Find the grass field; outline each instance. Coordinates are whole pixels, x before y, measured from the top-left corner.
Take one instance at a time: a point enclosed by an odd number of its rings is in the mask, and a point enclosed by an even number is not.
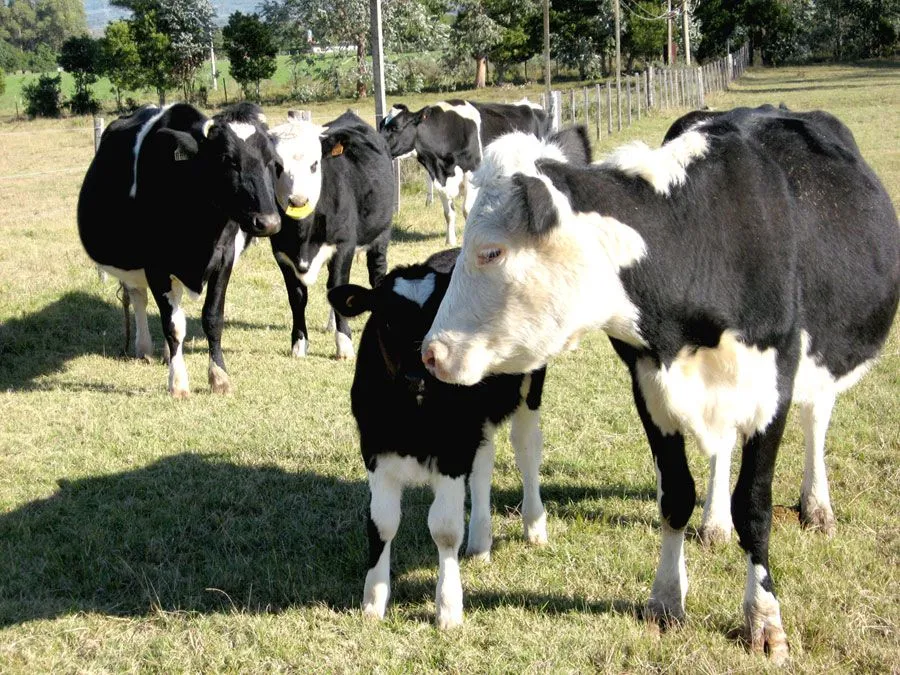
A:
[[[74,214],[79,185],[93,150],[89,119],[0,124],[0,673],[212,672],[760,672],[769,666],[731,637],[740,624],[745,562],[737,542],[711,551],[690,537],[686,553],[691,584],[685,625],[659,635],[638,618],[654,576],[659,544],[654,472],[624,371],[599,333],[551,364],[545,393],[543,493],[549,514],[550,546],[537,550],[524,543],[518,510],[519,480],[508,441],[499,442],[493,495],[495,546],[491,564],[462,563],[466,624],[444,634],[432,627],[437,560],[425,519],[431,496],[425,491],[408,492],[394,557],[393,595],[384,623],[366,622],[359,611],[365,568],[367,488],[348,397],[353,364],[334,361],[322,283],[311,293],[311,348],[305,361],[289,358],[289,311],[280,275],[266,244],[254,246],[240,262],[229,289],[224,347],[235,393],[227,398],[209,394],[199,303],[189,304],[187,363],[194,392],[189,401],[175,402],[165,392],[166,368],[120,358],[123,329],[113,281],[101,283],[78,241]],[[772,564],[792,654],[789,672],[900,672],[900,337],[896,325],[883,356],[863,382],[840,399],[830,428],[828,464],[839,533],[831,540],[800,529],[795,511],[802,469],[802,437],[794,416],[789,423],[776,474]],[[900,67],[884,66],[753,69],[729,92],[710,98],[714,108],[784,102],[795,109],[826,108],[844,120],[898,204],[900,189]],[[423,207],[422,183],[415,174],[406,184],[389,255],[391,265],[416,261],[443,247],[441,207]],[[600,152],[636,136],[656,145],[677,111],[655,114],[600,145]],[[701,499],[706,487],[707,463],[696,451],[689,454]],[[345,105],[317,106],[316,119],[324,122]],[[162,341],[155,312],[150,322],[157,350]],[[353,280],[364,284],[364,264],[355,265]]]

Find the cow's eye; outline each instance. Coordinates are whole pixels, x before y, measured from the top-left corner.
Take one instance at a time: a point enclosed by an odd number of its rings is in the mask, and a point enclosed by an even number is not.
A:
[[[318,161],[316,161],[311,165],[310,170],[311,173],[315,173],[317,171],[318,167]]]
[[[502,257],[504,252],[502,248],[494,246],[490,246],[481,249],[478,253],[478,265],[485,265],[497,262]]]

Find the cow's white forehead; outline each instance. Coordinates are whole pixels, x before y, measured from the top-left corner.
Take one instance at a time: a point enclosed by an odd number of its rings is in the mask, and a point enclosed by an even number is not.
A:
[[[245,141],[256,132],[256,127],[252,124],[244,122],[230,122],[228,126],[240,139]]]
[[[325,128],[303,120],[293,120],[272,128],[270,132],[274,139],[277,151],[285,162],[300,159],[308,159],[312,161],[316,158],[321,156],[321,146],[320,135]]]
[[[417,279],[409,279],[401,277],[395,279],[392,292],[416,303],[421,307],[426,303],[433,293],[435,288],[435,273],[429,273],[425,277]]]
[[[550,159],[562,162],[568,162],[560,147],[552,143],[541,140],[532,135],[521,132],[513,132],[499,137],[485,148],[483,159],[473,178],[473,184],[479,187],[484,187],[499,179],[511,176],[517,172],[532,176],[538,176],[536,164],[539,159]]]

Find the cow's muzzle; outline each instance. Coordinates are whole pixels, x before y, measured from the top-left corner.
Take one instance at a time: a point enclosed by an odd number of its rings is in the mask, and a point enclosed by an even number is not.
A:
[[[271,236],[279,232],[281,225],[281,216],[277,213],[259,214],[255,214],[252,219],[251,233],[256,236]]]

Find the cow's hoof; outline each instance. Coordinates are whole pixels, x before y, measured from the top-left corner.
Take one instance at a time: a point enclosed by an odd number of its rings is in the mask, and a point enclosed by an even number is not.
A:
[[[300,338],[293,343],[291,353],[293,357],[298,358],[302,358],[307,356],[308,352],[308,342],[306,339]]]
[[[471,546],[465,550],[465,556],[472,561],[485,564],[490,563],[491,559],[490,545],[487,549],[481,547]]]
[[[751,651],[759,654],[766,653],[769,659],[774,665],[781,666],[785,664],[789,657],[789,648],[785,632],[781,625],[766,624],[756,632],[745,626],[745,631]]]
[[[829,507],[816,506],[808,509],[804,509],[801,501],[800,516],[800,520],[801,524],[804,528],[823,533],[827,536],[834,536],[836,529],[836,521],[832,511]]]
[[[190,391],[187,389],[176,388],[169,391],[173,399],[180,400],[186,400],[190,398]]]
[[[367,619],[374,621],[379,621],[383,619],[384,615],[384,611],[380,609],[374,604],[364,604],[362,607],[363,616]]]
[[[731,536],[731,529],[720,525],[711,524],[701,526],[698,533],[701,542],[704,546],[711,547],[717,547],[729,543]]]
[[[354,358],[355,352],[350,337],[341,333],[335,333],[336,351],[335,358],[339,360],[345,360]]]
[[[211,363],[208,372],[208,381],[212,392],[218,394],[228,394],[232,393],[233,389],[230,379],[226,371],[216,364]]]
[[[656,624],[661,628],[668,628],[683,623],[685,619],[685,612],[683,607],[680,602],[671,602],[665,601],[661,598],[651,597],[647,603],[644,616],[646,620]]]
[[[548,538],[546,522],[546,514],[543,514],[532,523],[524,525],[525,538],[529,544],[536,546],[546,546],[548,542]]]
[[[436,627],[441,631],[455,629],[463,624],[462,610],[458,611],[450,611],[439,613],[436,617]]]

